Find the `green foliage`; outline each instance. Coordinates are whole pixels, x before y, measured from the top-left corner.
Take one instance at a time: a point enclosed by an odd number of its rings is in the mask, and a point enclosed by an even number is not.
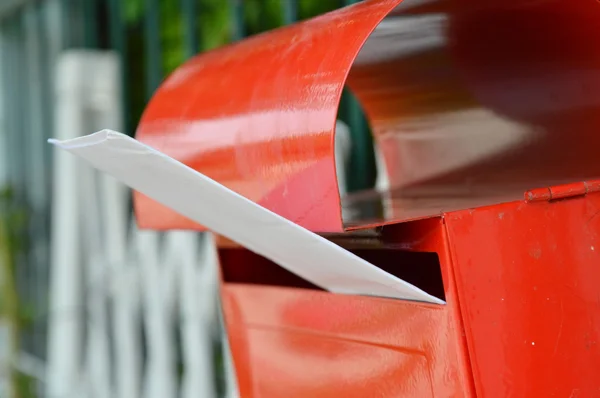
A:
[[[282,1],[276,0],[246,0],[244,3],[244,23],[246,26],[246,31],[247,35],[251,35],[263,32],[264,31],[276,28],[284,24]]]
[[[13,316],[21,317],[15,313],[17,304],[16,290],[14,278],[16,263],[16,256],[25,249],[24,234],[23,232],[27,225],[28,219],[28,215],[25,208],[16,204],[13,191],[9,188],[4,188],[0,190],[0,317],[5,316]]]
[[[14,253],[24,249],[25,243],[18,232],[22,231],[26,228],[28,220],[28,214],[25,208],[17,203],[13,190],[9,187],[6,187],[0,190],[0,221],[11,233],[7,234],[5,243],[9,246]]]
[[[298,14],[300,19],[305,19],[314,17],[336,9],[343,5],[343,2],[339,0],[298,0]]]
[[[224,0],[196,0],[197,13],[193,20],[198,28],[197,37],[200,49],[204,51],[213,49],[229,43],[232,39],[236,21],[234,17],[234,11],[230,1]],[[190,17],[182,13],[181,1],[167,0],[160,0],[161,36],[161,47],[163,51],[162,64],[165,74],[169,74],[186,59],[186,53],[184,39],[185,25]],[[293,2],[285,4],[286,0],[243,0],[243,30],[247,36],[276,28],[284,24],[284,7],[292,6]],[[143,34],[142,25],[147,3],[143,0],[124,0],[124,7],[125,18],[130,33],[139,35]],[[339,7],[340,0],[297,0],[297,13],[300,19],[304,19],[327,12]]]
[[[38,396],[37,391],[38,384],[36,380],[32,377],[16,370],[15,375],[15,380],[17,395],[16,393],[17,398],[32,398]]]
[[[222,0],[201,0],[201,4],[199,9],[198,18],[200,41],[200,48],[203,50],[210,50],[224,45],[230,41],[232,29],[231,12],[226,1]]]
[[[14,360],[20,351],[20,337],[25,324],[29,323],[30,317],[19,296],[16,285],[16,261],[17,255],[26,249],[25,232],[28,221],[27,209],[22,206],[15,198],[11,188],[0,189],[0,319],[5,327],[9,330],[9,341],[4,343],[9,344],[9,354]],[[24,375],[13,369],[10,375],[10,381],[16,397],[20,398],[33,397],[35,382],[28,376]]]
[[[161,25],[161,47],[163,51],[163,70],[169,75],[176,67],[180,65],[185,58],[185,52],[183,44],[183,19],[182,14],[178,8],[174,6],[179,2],[175,1],[160,1],[160,17],[165,21]]]

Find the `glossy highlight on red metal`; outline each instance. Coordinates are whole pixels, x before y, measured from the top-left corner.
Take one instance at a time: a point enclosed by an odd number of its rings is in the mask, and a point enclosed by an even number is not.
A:
[[[254,201],[307,228],[322,232],[338,232],[343,230],[334,161],[334,127],[340,98],[346,76],[362,44],[381,19],[395,7],[397,0],[360,3],[317,18],[245,40],[222,49],[199,55],[178,69],[159,89],[145,112],[136,137]],[[184,218],[137,193],[134,203],[140,227],[158,228],[201,228]]]

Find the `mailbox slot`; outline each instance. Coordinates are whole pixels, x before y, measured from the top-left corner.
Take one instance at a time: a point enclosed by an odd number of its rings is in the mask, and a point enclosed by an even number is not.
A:
[[[390,247],[370,248],[350,249],[351,252],[387,272],[402,279],[445,301],[444,287],[438,254],[434,252],[413,252]],[[320,290],[322,289],[288,271],[269,260],[244,248],[221,248],[219,252],[223,282],[228,283],[234,283],[298,288]]]

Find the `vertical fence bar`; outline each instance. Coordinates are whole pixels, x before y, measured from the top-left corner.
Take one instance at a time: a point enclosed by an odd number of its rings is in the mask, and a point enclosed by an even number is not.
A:
[[[3,85],[1,94],[4,99],[4,133],[3,140],[6,147],[6,156],[2,159],[5,169],[5,174],[6,178],[2,187],[3,188],[11,185],[13,177],[12,173],[14,166],[12,163],[13,153],[12,149],[15,132],[14,129],[15,107],[13,95],[14,85],[14,46],[12,43],[12,31],[11,22],[6,22],[0,25],[2,41],[2,81]]]
[[[48,11],[49,2],[45,2],[37,5],[33,19],[36,26],[37,40],[39,44],[39,50],[37,70],[39,74],[40,110],[40,118],[43,128],[43,132],[44,140],[53,136],[52,128],[53,124],[52,113],[52,79],[54,75],[53,64],[51,57],[55,52],[55,42],[57,42],[57,32],[50,29],[49,23],[50,15]],[[50,201],[51,191],[51,186],[50,182],[52,174],[51,169],[51,156],[52,150],[44,143],[45,152],[44,165],[44,194]]]
[[[64,44],[66,40],[64,37],[65,31],[63,27],[67,22],[66,13],[63,8],[63,0],[47,0],[40,3],[41,11],[39,26],[43,29],[42,34],[44,38],[44,54],[43,61],[45,66],[44,81],[44,91],[45,115],[48,128],[46,131],[48,137],[54,137],[54,120],[55,122],[54,108],[55,98],[54,85],[56,66],[59,55],[65,49]],[[49,154],[47,165],[49,171],[47,175],[52,175],[53,157],[54,150],[48,149]],[[51,196],[51,180],[48,180],[49,195]]]
[[[352,140],[352,145],[348,170],[348,175],[352,177],[347,180],[348,189],[350,192],[372,187],[374,182],[374,155],[372,139],[368,128],[368,124],[358,101],[354,95],[346,89],[344,93],[342,105],[346,114],[346,119],[349,126]],[[343,5],[346,6],[360,2],[362,0],[343,0]]]
[[[47,189],[47,183],[50,175],[46,166],[49,149],[45,141],[47,137],[44,116],[44,87],[43,36],[41,31],[44,26],[40,22],[41,7],[37,4],[33,3],[28,5],[25,12],[26,50],[28,58],[27,66],[28,100],[28,107],[25,111],[30,120],[28,132],[27,149],[28,154],[27,165],[29,166],[28,195],[32,211],[29,226],[30,245],[29,250],[30,272],[32,276],[32,284],[33,290],[30,298],[37,314],[45,313],[47,283],[45,270],[49,267],[48,260],[48,250],[49,232],[46,215],[49,210],[49,193]],[[32,353],[40,357],[45,350],[45,344],[43,340],[44,330],[42,324],[38,319],[34,319],[31,332],[32,336]]]
[[[20,21],[18,18],[8,22],[6,28],[8,57],[6,58],[7,68],[7,76],[6,78],[8,95],[11,100],[7,102],[7,120],[9,121],[8,132],[8,157],[10,186],[17,191],[23,191],[19,188],[23,185],[24,178],[20,155],[21,145],[22,121],[19,106],[23,103],[22,96],[20,62],[21,58],[20,33]]]
[[[198,27],[197,23],[198,17],[198,9],[196,0],[182,0],[182,7],[184,26],[185,56],[189,58],[197,54],[199,50],[199,46]]]
[[[86,25],[87,25],[82,17],[85,15],[83,8],[85,5],[90,3],[89,0],[84,1],[76,0],[60,0],[61,14],[61,25],[63,33],[63,40],[62,47],[66,49],[81,46],[84,44],[86,37]]]
[[[10,149],[18,156],[16,164],[19,170],[18,176],[19,182],[14,184],[16,201],[26,209],[28,219],[32,217],[30,205],[30,186],[32,174],[31,153],[32,148],[28,147],[32,127],[32,119],[36,116],[31,114],[30,104],[31,100],[28,84],[31,78],[28,66],[30,62],[29,55],[26,48],[27,38],[25,14],[22,10],[14,17],[17,27],[16,43],[19,47],[16,59],[16,80],[18,87],[18,93],[15,98],[17,110],[18,129],[16,131],[18,135],[18,145]],[[15,260],[16,272],[16,280],[18,288],[19,301],[17,305],[17,311],[22,312],[21,303],[23,299],[30,300],[34,292],[32,276],[28,255],[27,247],[21,247]],[[31,350],[31,335],[20,329],[19,349]],[[18,232],[18,240],[27,238],[26,226],[22,225],[23,230]]]
[[[0,73],[0,94],[3,98],[0,103],[3,108],[0,112],[0,122],[4,122],[0,128],[0,139],[4,150],[0,159],[3,177],[0,187],[1,191],[11,185],[11,152],[12,137],[15,133],[12,129],[12,111],[14,107],[11,99],[12,73],[12,63],[11,59],[13,50],[10,41],[10,22],[0,24]],[[14,306],[8,298],[12,292],[7,288],[9,281],[7,276],[10,272],[8,256],[4,255],[0,259],[1,274],[0,283],[3,305],[0,323],[0,335],[2,339],[0,347],[2,354],[0,358],[0,395],[10,397],[15,396],[14,375],[11,370],[12,352],[14,348],[14,334],[11,323],[6,319]],[[7,200],[0,200],[0,215],[6,214],[10,207]]]
[[[69,20],[69,11],[71,7],[71,0],[60,0],[61,20],[61,28],[62,32],[61,37],[62,41],[61,43],[61,47],[68,48],[72,46],[72,26]]]
[[[98,14],[97,16],[98,8],[98,0],[87,0],[83,2],[84,31],[84,43],[86,47],[90,48],[94,48],[98,47]]]
[[[88,382],[81,377],[82,354],[84,350],[85,315],[82,309],[84,300],[82,260],[85,256],[79,218],[83,204],[78,198],[81,165],[77,164],[76,159],[57,152],[54,157],[54,171],[52,213],[54,221],[52,225],[50,292],[49,297],[50,307],[48,319],[49,330],[48,337],[48,351],[46,389],[46,397],[80,397],[81,389]],[[84,94],[81,88],[87,72],[83,70],[69,53],[57,58],[54,88],[55,108],[54,106],[55,136],[60,139],[69,139],[79,136],[85,129],[85,118],[82,111]]]
[[[40,46],[40,50],[38,70],[40,71],[42,113],[41,118],[43,125],[44,138],[51,138],[55,135],[54,112],[55,97],[54,88],[55,66],[56,60],[63,47],[64,42],[62,24],[64,20],[64,14],[61,8],[61,0],[47,0],[37,4],[37,11],[35,15],[35,20],[38,30]],[[36,316],[35,320],[36,328],[35,333],[39,334],[41,342],[40,352],[36,354],[45,361],[47,360],[49,335],[49,329],[48,314],[50,310],[49,298],[50,282],[50,259],[52,255],[51,247],[52,197],[53,173],[53,150],[46,144],[45,149],[44,169],[45,179],[44,186],[45,194],[48,199],[46,209],[42,215],[46,237],[44,253],[39,255],[46,259],[40,268],[40,278],[44,285],[38,293],[41,301],[36,309]],[[39,396],[44,396],[41,391]]]
[[[108,0],[109,22],[109,42],[110,48],[114,49],[119,55],[121,71],[121,100],[123,124],[127,134],[132,134],[134,129],[130,113],[129,102],[129,95],[128,84],[129,80],[128,59],[127,54],[128,50],[127,39],[127,27],[123,17],[122,0]]]
[[[146,78],[146,92],[147,100],[149,100],[154,92],[160,84],[163,76],[162,65],[162,57],[160,27],[160,18],[159,14],[160,8],[160,0],[146,0],[145,21],[145,42],[146,64],[147,75]]]
[[[10,149],[14,153],[15,177],[13,184],[15,204],[27,211],[27,217],[31,218],[30,199],[28,181],[30,180],[31,166],[31,157],[27,139],[31,129],[30,99],[27,87],[29,78],[28,73],[28,55],[24,45],[26,38],[24,13],[20,12],[14,21],[16,28],[15,42],[16,46],[15,59],[15,79],[16,85],[14,93],[14,99],[16,107],[16,115],[17,126],[15,130],[17,134],[16,145]],[[32,274],[28,258],[27,246],[24,245],[16,250],[15,264],[16,268],[15,273],[19,298],[26,297],[30,299],[34,293],[35,289],[32,285]],[[24,243],[28,241],[27,225],[22,225],[17,233],[18,239]],[[21,340],[24,347],[31,350],[31,335],[25,334],[21,331]],[[19,304],[18,310],[23,311]]]
[[[240,40],[246,36],[246,33],[244,17],[244,11],[243,0],[230,0],[231,18],[233,26],[232,39],[234,41]]]
[[[40,235],[39,250],[36,254],[39,259],[39,264],[37,269],[39,284],[37,288],[37,298],[34,322],[34,331],[37,347],[33,354],[40,358],[44,358],[47,350],[47,329],[46,316],[48,309],[48,300],[50,244],[50,217],[51,199],[50,182],[52,177],[50,155],[51,150],[45,141],[52,135],[51,106],[50,85],[51,73],[48,58],[51,50],[50,41],[46,31],[48,25],[46,19],[46,4],[35,4],[32,24],[36,27],[35,31],[37,36],[36,40],[39,46],[38,51],[37,69],[39,86],[39,117],[41,128],[40,135],[43,155],[42,170],[38,171],[42,174],[41,191],[44,198],[44,204],[38,215],[38,224],[31,227],[43,231]]]
[[[372,186],[374,180],[373,175],[374,171],[372,165],[374,161],[373,144],[364,114],[357,99],[350,91],[346,90],[345,104],[347,115],[347,119],[352,139],[352,144],[348,174],[353,177],[348,180],[348,189],[350,192],[368,188]]]
[[[295,23],[298,19],[298,0],[281,0],[283,10],[284,14],[284,21],[285,25]]]
[[[27,136],[25,156],[28,169],[28,189],[32,205],[36,211],[41,211],[47,199],[44,188],[45,182],[44,168],[46,153],[46,147],[44,129],[42,118],[43,98],[41,90],[43,77],[40,69],[42,62],[40,55],[41,50],[40,29],[36,15],[38,11],[38,5],[33,4],[28,6],[24,14],[25,41],[24,42],[27,59],[25,71],[27,75],[24,88],[27,93],[27,99],[24,114],[29,122],[27,130]]]
[[[6,160],[8,156],[8,145],[7,140],[8,130],[6,124],[7,112],[5,111],[8,105],[7,96],[7,90],[6,88],[7,82],[5,78],[5,62],[0,62],[0,189],[5,186],[8,180],[8,174]],[[0,60],[7,59],[8,52],[5,48],[3,26],[0,22]]]

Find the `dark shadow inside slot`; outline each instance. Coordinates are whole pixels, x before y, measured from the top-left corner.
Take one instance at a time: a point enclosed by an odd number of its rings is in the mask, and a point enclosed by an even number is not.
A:
[[[351,250],[353,253],[385,271],[406,281],[418,287],[428,293],[445,301],[444,288],[438,255],[430,252],[412,252],[386,248],[382,249],[361,249]],[[301,288],[307,289],[324,290],[292,273],[263,257],[243,248],[226,248],[219,251],[223,282]]]

